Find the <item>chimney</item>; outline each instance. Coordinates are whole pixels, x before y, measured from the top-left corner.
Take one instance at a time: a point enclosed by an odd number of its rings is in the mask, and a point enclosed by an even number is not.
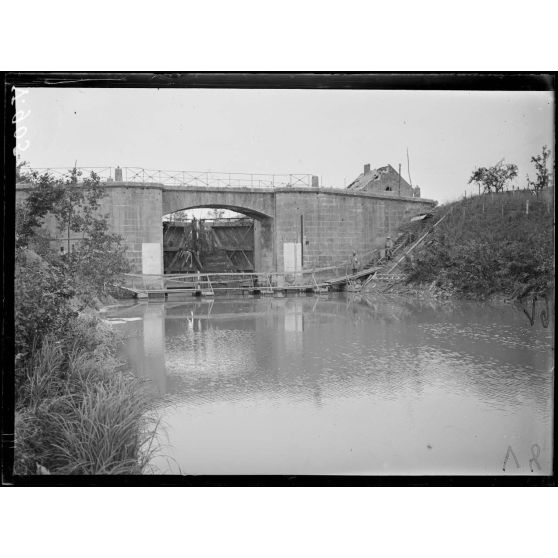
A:
[[[370,173],[370,164],[365,164],[364,167],[364,173],[365,175]]]
[[[122,182],[122,170],[118,165],[115,170],[115,182]]]

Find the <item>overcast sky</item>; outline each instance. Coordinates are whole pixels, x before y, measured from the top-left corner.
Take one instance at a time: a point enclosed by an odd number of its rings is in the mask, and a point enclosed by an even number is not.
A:
[[[408,147],[413,185],[420,185],[423,196],[443,202],[462,196],[474,167],[496,164],[502,158],[519,166],[518,186],[524,186],[526,172],[535,175],[529,157],[540,152],[545,144],[553,149],[553,102],[551,93],[539,92],[365,91],[321,90],[81,89],[34,88],[21,98],[17,108],[31,113],[19,126],[26,126],[29,147],[21,156],[35,167],[71,167],[76,159],[79,166],[136,166],[153,169],[275,173],[279,174],[302,173],[316,174],[327,187],[342,187],[357,177],[366,162],[373,168],[390,164],[395,168],[401,163],[403,177],[408,180],[406,152]]]

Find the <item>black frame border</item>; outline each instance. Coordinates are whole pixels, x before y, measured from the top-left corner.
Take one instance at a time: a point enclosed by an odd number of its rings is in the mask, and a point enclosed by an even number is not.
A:
[[[556,72],[322,72],[53,72],[2,72],[3,133],[1,138],[3,175],[1,224],[3,233],[1,246],[2,268],[2,354],[1,472],[3,486],[324,486],[556,486],[556,380],[554,384],[553,471],[549,476],[530,475],[472,476],[467,475],[429,476],[245,475],[208,475],[74,476],[17,476],[12,474],[14,417],[13,282],[15,237],[15,171],[16,159],[13,153],[15,146],[15,106],[11,104],[12,87],[160,88],[307,89],[494,91],[554,91],[554,136],[556,132]]]

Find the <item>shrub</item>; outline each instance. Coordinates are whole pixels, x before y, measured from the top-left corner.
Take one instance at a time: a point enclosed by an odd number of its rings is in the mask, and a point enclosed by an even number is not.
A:
[[[15,348],[16,354],[23,358],[29,351],[31,346],[50,333],[57,332],[62,335],[66,329],[69,321],[78,315],[76,309],[72,307],[71,299],[75,294],[75,290],[68,278],[61,269],[49,264],[38,257],[32,258],[28,251],[18,254],[15,272],[15,291],[14,304],[15,326]]]

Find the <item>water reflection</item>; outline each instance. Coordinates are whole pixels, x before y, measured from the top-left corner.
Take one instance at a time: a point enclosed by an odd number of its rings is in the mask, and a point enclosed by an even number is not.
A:
[[[126,331],[128,356],[138,375],[152,380],[153,393],[168,423],[169,440],[182,471],[194,473],[389,473],[501,473],[500,447],[509,443],[540,443],[548,472],[550,466],[553,375],[551,371],[553,330],[530,326],[513,307],[461,302],[437,302],[350,294],[322,296],[299,296],[280,298],[190,299],[162,304],[142,304],[114,310],[109,317],[121,320],[143,318],[114,326]]]

